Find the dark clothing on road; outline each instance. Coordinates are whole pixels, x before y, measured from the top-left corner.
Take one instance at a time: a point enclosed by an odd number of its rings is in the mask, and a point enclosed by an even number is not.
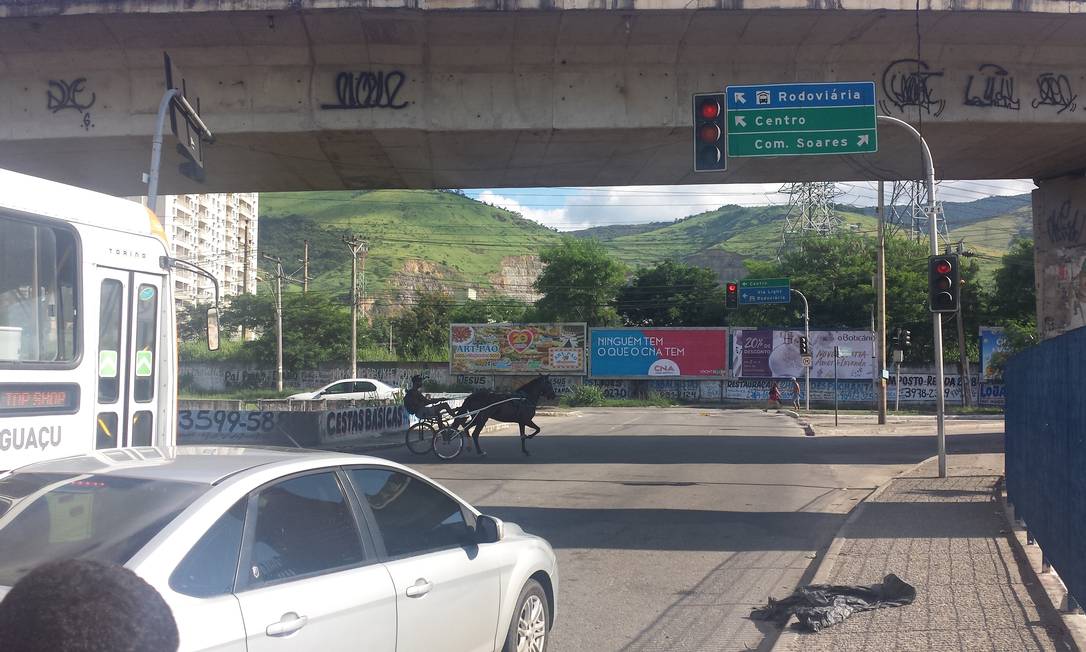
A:
[[[406,410],[420,419],[434,419],[440,416],[442,411],[453,414],[453,410],[446,402],[442,402],[441,399],[432,399],[423,394],[417,387],[412,387],[406,393],[403,403]]]

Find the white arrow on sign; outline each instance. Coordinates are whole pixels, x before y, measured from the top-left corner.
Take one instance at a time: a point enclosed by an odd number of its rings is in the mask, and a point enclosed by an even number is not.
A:
[[[869,134],[863,134],[858,137],[858,141],[857,146],[861,146],[868,145],[870,138]]]
[[[745,116],[739,115],[735,115],[735,125],[741,127],[746,127]]]
[[[742,92],[734,92],[734,98],[737,104],[745,104],[745,94]]]

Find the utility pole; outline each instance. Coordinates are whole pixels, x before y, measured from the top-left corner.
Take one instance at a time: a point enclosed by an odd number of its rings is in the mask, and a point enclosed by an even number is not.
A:
[[[344,236],[342,239],[352,254],[351,297],[352,310],[351,325],[350,365],[351,377],[357,376],[357,328],[359,301],[357,280],[359,255],[363,255],[364,261],[364,252],[368,251],[368,244],[365,240],[352,236],[348,237]]]
[[[887,383],[883,373],[886,368],[886,314],[885,225],[886,210],[885,203],[884,182],[880,180],[878,184],[878,205],[877,212],[878,226],[877,279],[878,345],[878,383],[877,387],[878,417],[878,424],[885,424],[887,420]]]
[[[803,300],[804,306],[804,335],[810,347],[809,326],[809,306],[807,298],[801,291],[791,288],[790,292],[796,294]],[[809,413],[810,409],[810,367],[805,365],[805,408]]]
[[[959,382],[961,390],[962,400],[962,405],[968,407],[972,405],[969,362],[965,347],[965,334],[963,320],[963,303],[959,300],[959,304],[956,316],[959,356]],[[963,241],[957,242],[957,252],[960,260],[964,252]]]
[[[309,244],[308,239],[303,241],[304,246],[303,255],[303,293],[308,293],[309,272]]]
[[[284,388],[283,369],[283,338],[282,315],[282,281],[284,277],[282,262],[279,258],[274,257],[264,254],[263,258],[276,264],[276,305],[275,303],[276,317],[277,353],[276,374],[276,384],[278,392],[283,392]]]

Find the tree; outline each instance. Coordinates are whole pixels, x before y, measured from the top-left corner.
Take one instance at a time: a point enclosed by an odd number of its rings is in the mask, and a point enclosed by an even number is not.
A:
[[[448,343],[450,318],[453,306],[451,297],[442,293],[419,293],[413,307],[405,311],[393,320],[399,351],[417,360],[425,359],[434,360],[446,359]]]
[[[207,317],[207,311],[211,304],[199,303],[183,305],[177,312],[177,328],[178,340],[182,342],[197,341],[202,341],[206,339]]]
[[[625,281],[625,266],[610,256],[601,244],[595,239],[579,239],[567,236],[559,243],[543,250],[539,256],[545,267],[533,286],[543,295],[536,303],[536,312],[539,319],[551,321],[585,321],[591,326],[614,325],[621,321],[613,305],[616,296]]]
[[[704,326],[721,325],[723,317],[723,294],[716,276],[711,270],[666,260],[651,268],[641,268],[635,274],[630,284],[619,290],[616,306],[627,324],[633,326]]]
[[[520,322],[524,320],[525,313],[530,305],[509,298],[499,297],[492,297],[487,299],[475,300],[470,300],[461,305],[454,307],[450,314],[450,322],[456,323]]]
[[[994,274],[994,288],[988,299],[988,315],[997,322],[1035,322],[1036,310],[1034,244],[1032,240],[1017,240],[1002,258],[1001,265]]]
[[[812,327],[866,329],[872,328],[875,297],[873,282],[876,264],[876,244],[875,239],[851,234],[829,237],[813,237],[800,241],[797,247],[785,253],[779,262],[747,261],[750,278],[790,277],[792,287],[801,290],[810,302]],[[887,329],[904,328],[911,330],[912,348],[905,353],[908,361],[931,361],[933,353],[932,318],[928,308],[927,245],[901,236],[886,239]],[[771,327],[796,326],[802,323],[802,301],[794,300],[788,306],[745,306],[728,315],[728,323],[739,326]],[[963,263],[963,277],[966,281],[961,296],[967,336],[967,352],[976,352],[977,329],[982,312],[978,267],[973,260]],[[948,360],[954,360],[958,353],[953,318],[944,320],[944,352]]]

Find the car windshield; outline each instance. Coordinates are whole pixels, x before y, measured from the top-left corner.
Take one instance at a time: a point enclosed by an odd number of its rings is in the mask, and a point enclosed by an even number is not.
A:
[[[49,561],[67,558],[82,558],[124,564],[156,534],[209,487],[200,484],[121,477],[112,475],[21,473],[0,480],[0,585],[10,586],[36,566]]]

